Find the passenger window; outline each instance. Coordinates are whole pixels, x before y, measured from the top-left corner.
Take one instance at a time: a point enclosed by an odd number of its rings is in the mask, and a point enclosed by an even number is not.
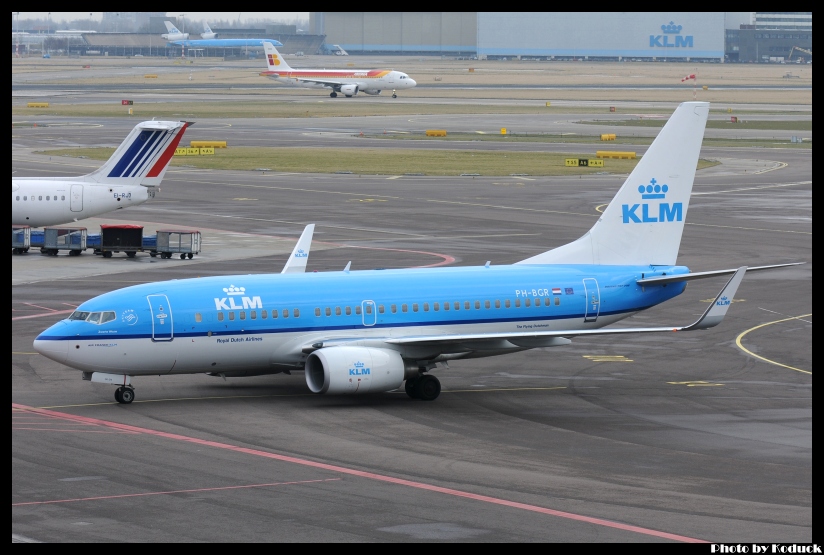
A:
[[[232,322],[235,318],[235,313],[233,312],[229,312],[228,314],[230,322],[231,320]]]
[[[528,297],[526,300],[525,298],[524,305],[526,307],[530,307],[531,305],[531,301]]]
[[[414,312],[418,312],[419,307],[417,303],[413,303],[412,306],[412,311]]]
[[[271,312],[271,315],[272,319],[277,319],[279,314],[277,309],[273,309]]]
[[[446,311],[450,310],[450,305],[448,301],[447,301],[445,302],[444,303],[444,310]]]
[[[460,302],[456,301],[454,303],[454,310],[460,310]]]
[[[433,305],[433,310],[435,311],[439,311],[440,307],[440,306],[438,302],[434,302]]]
[[[325,310],[325,315],[327,316],[331,316],[332,310],[331,312],[331,307],[326,307]]]
[[[365,308],[366,312],[367,315],[371,315],[373,311],[373,307],[371,304],[367,304]]]
[[[401,308],[403,313],[407,313],[408,311],[408,305],[403,303]]]
[[[481,308],[480,301],[475,300],[475,308],[476,310]]]
[[[501,304],[500,300],[495,300],[495,307],[496,309],[500,309],[501,308]]]
[[[490,309],[491,307],[490,302],[491,301],[488,300],[484,301],[484,306],[486,309]]]
[[[504,304],[505,308],[509,308],[511,307],[511,303],[509,299],[506,299],[504,302]]]
[[[65,200],[65,195],[61,195],[61,200]]]
[[[520,308],[521,304],[520,299],[516,299],[515,302],[515,306],[516,308]]]
[[[384,309],[384,305],[378,305],[378,311],[380,314],[384,314],[385,310]]]
[[[196,313],[195,316],[195,321],[198,323],[202,322],[202,317],[201,313]]]
[[[397,314],[397,306],[396,304],[392,304],[390,307],[391,313],[395,314],[396,312]]]
[[[341,309],[340,307],[336,307],[335,310],[335,314],[336,316],[340,316],[342,313]]]
[[[43,199],[42,195],[38,197],[39,198],[37,199],[42,201]]]
[[[289,317],[289,313],[288,309],[283,309],[282,313],[284,318],[288,318]]]
[[[217,317],[218,321],[224,321],[224,314],[223,312],[219,312]]]
[[[317,307],[315,309],[315,315],[316,317],[320,317],[321,315],[321,309]]]
[[[46,198],[47,201],[50,200],[50,196],[47,195]]]
[[[345,308],[345,313],[347,316],[352,314],[351,307],[347,306]]]
[[[266,310],[261,310],[261,318],[266,320],[268,315]]]
[[[257,318],[257,314],[256,311],[251,311],[250,314],[252,320],[253,318],[253,320]]]
[[[429,310],[429,303],[423,303],[423,311],[428,312]]]
[[[561,301],[560,297],[555,297],[555,304],[556,306],[560,305],[560,299]]]
[[[356,306],[355,309],[355,314],[357,315],[361,315],[361,306]]]
[[[293,311],[293,315],[296,319],[297,318],[300,316],[300,312],[298,308],[295,308]]]
[[[545,297],[544,302],[545,306],[550,306],[551,304],[551,299],[549,297]]]
[[[239,312],[240,320],[246,320],[246,312],[244,311]]]

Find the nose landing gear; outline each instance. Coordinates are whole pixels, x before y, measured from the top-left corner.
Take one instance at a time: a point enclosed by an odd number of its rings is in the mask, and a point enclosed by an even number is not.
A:
[[[393,90],[392,98],[397,98],[397,95],[395,90]]]

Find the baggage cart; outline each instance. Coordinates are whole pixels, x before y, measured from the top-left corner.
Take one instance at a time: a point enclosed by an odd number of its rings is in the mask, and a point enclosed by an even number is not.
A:
[[[12,248],[13,254],[22,254],[27,252],[31,246],[31,228],[27,225],[12,225]]]
[[[95,248],[94,253],[101,255],[106,258],[112,257],[113,253],[125,252],[129,258],[134,258],[137,252],[143,251],[143,226],[127,224],[117,225],[101,224],[100,242],[99,246]]]
[[[83,227],[68,228],[64,227],[46,227],[44,230],[44,238],[41,253],[47,255],[56,256],[60,250],[67,250],[70,256],[79,256],[87,247],[87,229]]]
[[[159,253],[161,258],[170,258],[175,254],[179,254],[180,259],[187,258],[192,259],[194,255],[199,254],[201,246],[201,235],[200,231],[194,230],[157,230],[156,241],[156,252]]]

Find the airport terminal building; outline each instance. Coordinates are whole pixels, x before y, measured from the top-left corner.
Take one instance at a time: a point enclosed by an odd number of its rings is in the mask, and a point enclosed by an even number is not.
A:
[[[693,61],[774,61],[777,56],[790,57],[791,47],[812,52],[812,12],[759,13],[755,12],[395,12],[311,12],[310,17],[310,32],[325,36],[325,44],[337,44],[351,54],[393,54],[436,55],[485,59],[591,60]]]

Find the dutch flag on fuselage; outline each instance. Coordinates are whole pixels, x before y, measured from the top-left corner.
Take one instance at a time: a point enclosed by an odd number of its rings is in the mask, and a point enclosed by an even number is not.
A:
[[[192,123],[164,121],[147,121],[137,125],[118,148],[109,160],[98,170],[80,178],[79,181],[94,182],[103,184],[156,186],[160,184],[170,161],[186,129]]]

